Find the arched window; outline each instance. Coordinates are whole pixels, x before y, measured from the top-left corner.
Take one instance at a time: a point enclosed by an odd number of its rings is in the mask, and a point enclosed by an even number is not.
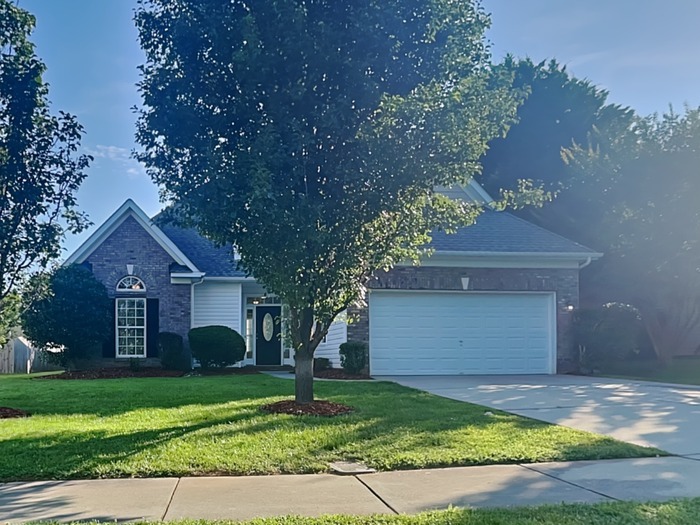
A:
[[[146,287],[143,281],[139,278],[135,276],[126,276],[121,279],[117,284],[116,289],[117,292],[146,292]]]

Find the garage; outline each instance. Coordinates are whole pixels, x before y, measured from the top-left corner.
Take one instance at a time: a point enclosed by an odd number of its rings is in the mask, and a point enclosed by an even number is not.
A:
[[[384,290],[372,290],[369,298],[370,370],[373,375],[436,375],[555,374],[556,353],[555,293],[551,292],[451,292]]]

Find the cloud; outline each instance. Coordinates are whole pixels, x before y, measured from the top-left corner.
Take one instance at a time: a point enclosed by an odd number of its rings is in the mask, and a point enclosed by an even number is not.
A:
[[[86,153],[94,157],[96,165],[100,166],[103,163],[100,161],[106,161],[114,166],[116,170],[121,171],[131,180],[147,176],[146,171],[144,166],[131,157],[131,153],[129,149],[112,145],[98,145],[93,148],[85,148]]]

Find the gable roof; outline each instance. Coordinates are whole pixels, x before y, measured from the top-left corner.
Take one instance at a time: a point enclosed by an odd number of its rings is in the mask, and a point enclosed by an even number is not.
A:
[[[173,259],[177,264],[187,268],[189,272],[200,272],[198,268],[167,235],[163,233],[133,200],[127,199],[122,206],[113,213],[63,264],[81,264],[129,217],[133,217],[144,229]]]
[[[433,232],[429,246],[437,252],[446,252],[468,254],[518,254],[539,255],[554,254],[562,256],[600,257],[600,254],[591,249],[508,213],[496,211],[486,208],[478,217],[474,224],[460,229],[456,232],[451,234],[440,231]]]

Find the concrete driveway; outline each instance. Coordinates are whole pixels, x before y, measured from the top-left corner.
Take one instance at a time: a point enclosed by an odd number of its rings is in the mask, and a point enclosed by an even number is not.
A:
[[[676,455],[689,456],[700,461],[700,388],[639,381],[560,375],[545,376],[380,376],[375,379],[391,381],[448,398],[477,404],[556,424],[607,435],[626,442],[656,447]]]

